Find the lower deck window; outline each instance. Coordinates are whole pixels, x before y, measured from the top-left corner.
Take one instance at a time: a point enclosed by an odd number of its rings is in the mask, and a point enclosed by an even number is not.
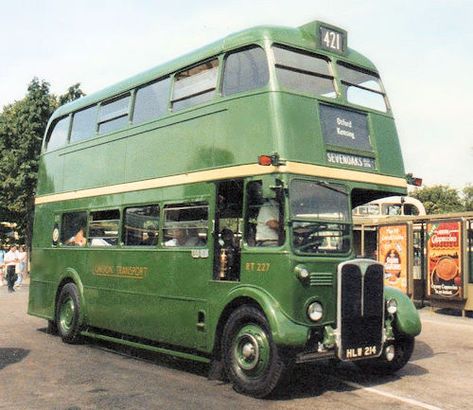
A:
[[[147,205],[149,206],[131,207],[126,209],[124,217],[123,242],[125,246],[156,246],[158,241],[159,227],[159,207],[156,205]]]
[[[85,246],[87,242],[86,231],[87,233],[87,212],[72,212],[70,213],[65,213],[62,215],[61,232],[61,243],[67,246]]]
[[[166,247],[201,247],[207,245],[208,225],[208,205],[204,204],[182,204],[167,206],[164,210],[164,227],[163,231],[164,237],[163,245]]]
[[[120,217],[120,212],[117,210],[109,210],[103,211],[92,212],[91,215],[89,227],[89,246],[96,247],[105,246],[103,247],[113,246],[118,244],[118,233]]]

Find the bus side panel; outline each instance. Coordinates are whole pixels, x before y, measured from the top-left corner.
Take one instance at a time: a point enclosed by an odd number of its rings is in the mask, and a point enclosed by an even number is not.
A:
[[[38,249],[33,249],[32,255],[31,280],[29,290],[29,298],[28,313],[37,316],[44,317],[53,321],[55,313],[55,299],[59,284],[58,279],[65,266],[64,263],[64,258],[60,257],[59,253],[57,249]]]
[[[154,331],[159,332],[156,337],[160,342],[179,345],[185,347],[206,350],[208,346],[208,336],[206,326],[199,326],[199,322],[205,322],[210,313],[208,309],[208,292],[207,285],[212,275],[212,257],[194,258],[191,249],[169,249],[160,251],[158,266],[160,287],[157,295],[160,307],[154,312],[160,327]]]
[[[88,324],[95,327],[176,345],[205,350],[207,346],[207,332],[205,328],[198,326],[199,317],[207,317],[207,304],[203,288],[211,274],[210,258],[193,258],[190,249],[182,250],[171,249],[167,250],[127,250],[98,248],[85,250],[88,255],[88,270],[82,273],[85,297],[87,302]]]
[[[97,145],[93,145],[89,148],[86,146],[72,150],[64,155],[64,190],[66,191],[86,188],[95,186],[105,186],[125,182],[125,168],[124,159],[126,155],[126,144],[122,139],[109,144]]]
[[[394,121],[393,119],[379,114],[372,113],[370,116],[370,125],[372,129],[372,133],[376,141],[376,151],[378,158],[378,168],[381,172],[386,174],[404,176],[405,174],[404,167],[400,145]]]

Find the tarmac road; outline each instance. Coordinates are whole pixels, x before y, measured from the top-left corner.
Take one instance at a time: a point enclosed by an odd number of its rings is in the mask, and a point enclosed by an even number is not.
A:
[[[424,332],[418,337],[412,361],[395,376],[384,377],[364,376],[352,364],[343,364],[334,369],[327,364],[301,366],[296,369],[288,385],[272,400],[257,400],[237,394],[229,384],[207,380],[208,366],[86,339],[81,345],[66,345],[59,338],[46,333],[46,321],[26,315],[28,287],[24,286],[11,295],[5,287],[0,287],[0,409],[256,409],[306,409],[310,408],[333,409],[407,409],[416,408],[469,409],[473,407],[473,319],[454,317],[432,312],[425,308],[421,311]]]

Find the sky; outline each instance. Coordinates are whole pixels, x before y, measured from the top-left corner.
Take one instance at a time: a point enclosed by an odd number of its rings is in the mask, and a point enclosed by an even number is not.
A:
[[[78,0],[74,2],[54,0],[16,0],[2,3],[0,21],[0,108],[24,97],[27,86],[34,77],[50,82],[52,93],[61,94],[76,82],[88,94],[198,48],[239,30],[262,24],[296,27],[314,20],[320,20],[348,30],[348,46],[367,56],[378,67],[393,110],[400,139],[406,170],[423,179],[425,185],[447,184],[459,189],[473,182],[473,61],[473,0],[220,0],[166,1],[154,0]]]

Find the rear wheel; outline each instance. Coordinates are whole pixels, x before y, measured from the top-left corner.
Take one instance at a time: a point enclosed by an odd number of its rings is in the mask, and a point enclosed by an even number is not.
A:
[[[47,333],[52,335],[56,335],[58,334],[58,330],[57,327],[56,322],[52,320],[48,320]]]
[[[288,371],[288,366],[279,354],[278,348],[272,339],[268,323],[263,313],[257,308],[253,306],[243,306],[232,313],[223,331],[223,342],[222,346],[225,370],[236,391],[258,398],[262,398],[273,392]]]
[[[58,332],[64,342],[69,343],[76,343],[79,337],[80,327],[79,319],[80,317],[80,301],[78,291],[76,285],[73,283],[67,283],[62,289],[59,296],[56,308],[56,324]]]
[[[396,372],[406,365],[411,358],[414,348],[415,342],[413,337],[403,336],[405,337],[400,337],[393,342],[387,342],[384,347],[382,355],[379,358],[370,360],[363,360],[355,362],[359,368],[366,372],[377,374],[392,374]],[[389,361],[387,356],[391,356]]]

